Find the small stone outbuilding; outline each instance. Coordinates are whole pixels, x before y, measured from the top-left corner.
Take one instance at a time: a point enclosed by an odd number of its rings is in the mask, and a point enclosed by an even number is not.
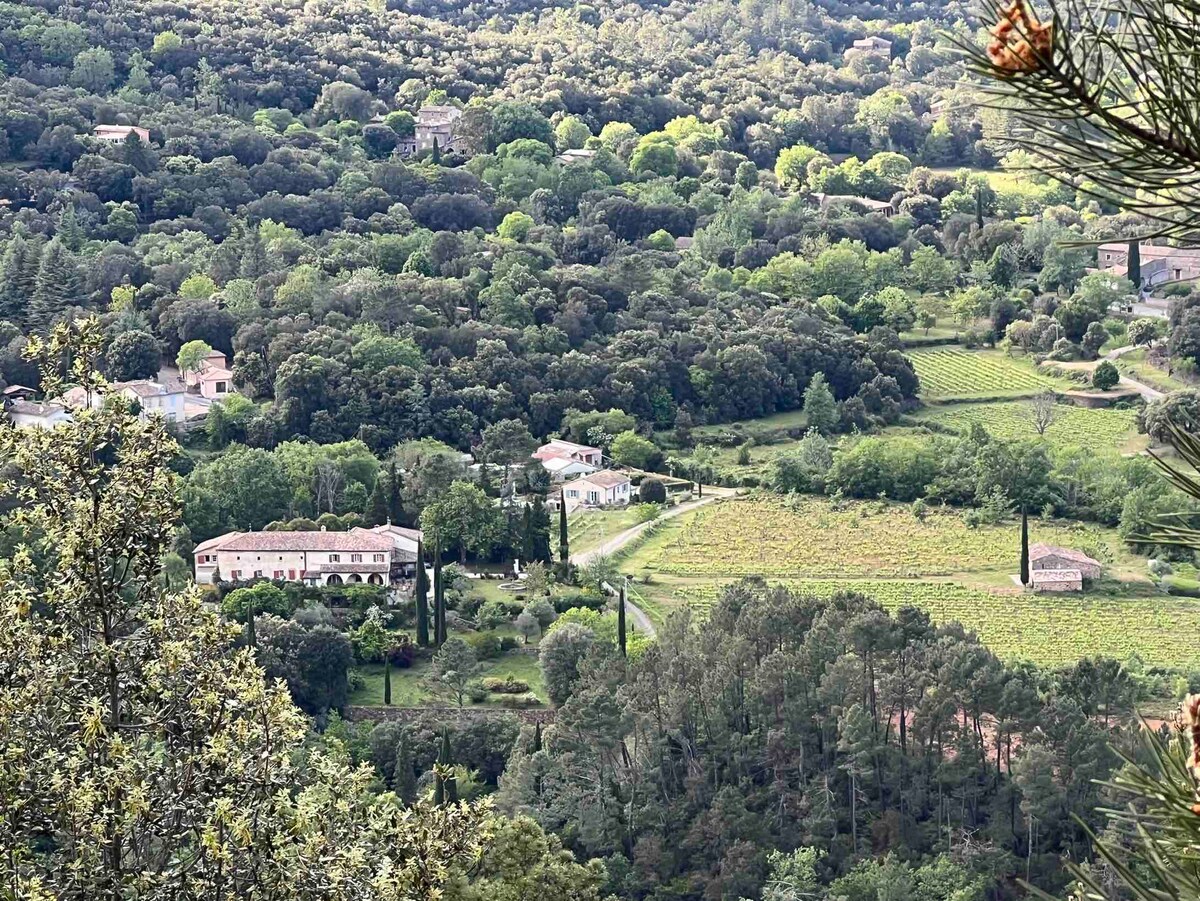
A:
[[[1031,571],[1031,587],[1036,592],[1080,592],[1083,588],[1083,576],[1079,569],[1043,569]]]
[[[1100,577],[1103,565],[1098,561],[1081,552],[1068,548],[1039,543],[1030,546],[1030,565],[1033,572],[1047,570],[1077,570],[1085,580],[1093,580]]]

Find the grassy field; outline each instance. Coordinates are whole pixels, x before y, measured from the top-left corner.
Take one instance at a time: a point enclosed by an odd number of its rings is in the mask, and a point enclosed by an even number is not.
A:
[[[1025,658],[1043,665],[1058,665],[1087,655],[1104,654],[1123,658],[1135,653],[1152,666],[1200,668],[1200,649],[1179,638],[1200,629],[1200,601],[1160,595],[1146,577],[1145,562],[1129,553],[1111,529],[1031,520],[1031,540],[1063,544],[1099,556],[1106,564],[1106,579],[1084,595],[1037,595],[1023,592],[1012,583],[1019,559],[1019,531],[1016,522],[968,529],[960,511],[932,511],[920,522],[905,506],[875,502],[834,503],[825,499],[758,496],[719,503],[666,523],[621,561],[622,570],[638,578],[636,602],[658,621],[682,605],[705,610],[723,585],[740,576],[757,575],[824,596],[843,590],[862,592],[891,610],[907,604],[927,610],[937,622],[959,621],[1004,658]]]
[[[640,522],[631,507],[622,509],[608,510],[580,510],[568,516],[568,534],[571,553],[575,554],[589,551],[628,528]],[[552,549],[557,553],[558,535],[558,519],[553,517],[551,532]]]
[[[921,397],[928,401],[941,401],[986,398],[1005,398],[1028,397],[1046,389],[1072,387],[1066,382],[1038,372],[1031,361],[1011,357],[1001,351],[989,350],[969,351],[953,347],[940,347],[928,349],[916,349],[908,352],[921,382]]]
[[[1145,449],[1150,442],[1147,436],[1136,434],[1136,411],[1132,409],[1084,408],[1066,404],[1057,404],[1054,408],[1054,418],[1043,437],[1056,445],[1081,445],[1096,449],[1110,449],[1126,453],[1135,453]],[[1028,400],[991,403],[960,404],[928,407],[911,417],[916,423],[934,423],[962,434],[967,433],[975,422],[982,424],[992,436],[1006,439],[1038,437],[1033,421],[1031,404]]]
[[[1181,379],[1168,374],[1166,370],[1160,368],[1149,362],[1147,349],[1139,349],[1125,354],[1118,359],[1116,365],[1121,372],[1156,389],[1167,392],[1197,387]]]
[[[482,661],[480,678],[491,676],[502,678],[509,675],[528,683],[532,692],[545,702],[546,696],[536,655],[512,651],[495,660]],[[397,706],[420,706],[430,702],[452,706],[455,702],[451,699],[431,700],[427,690],[422,686],[421,681],[430,666],[427,661],[416,661],[411,669],[392,669],[392,705]],[[384,668],[381,663],[355,667],[365,684],[351,695],[349,704],[359,706],[379,706],[384,704]],[[504,695],[490,694],[485,706],[496,706]]]

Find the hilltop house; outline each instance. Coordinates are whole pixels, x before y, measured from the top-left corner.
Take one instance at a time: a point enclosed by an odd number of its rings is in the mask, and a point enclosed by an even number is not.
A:
[[[565,457],[552,457],[541,461],[543,467],[550,475],[552,482],[560,482],[580,476],[586,476],[596,472],[597,467],[589,463]]]
[[[182,423],[188,418],[185,408],[186,392],[181,382],[156,381],[148,379],[140,379],[130,381],[109,383],[109,392],[122,395],[132,402],[136,402],[140,410],[139,416],[144,420],[155,415],[163,417],[166,421]],[[96,409],[103,404],[103,397],[97,394],[89,396],[81,387],[74,387],[63,393],[63,400],[69,407],[80,408],[88,405]]]
[[[844,58],[849,59],[862,55],[877,55],[889,59],[891,55],[892,42],[877,36],[872,36],[862,39],[855,40],[849,48],[844,52]]]
[[[461,109],[448,105],[425,105],[420,108],[416,117],[414,133],[411,137],[401,138],[397,146],[397,152],[402,156],[411,156],[423,151],[431,150],[436,139],[439,150],[443,152],[451,152],[461,149],[455,125],[463,114]]]
[[[62,404],[53,402],[41,403],[22,398],[5,398],[4,409],[11,423],[18,428],[30,428],[51,429],[71,421],[70,411]]]
[[[823,212],[842,207],[860,207],[868,213],[879,213],[888,218],[895,216],[898,211],[895,205],[888,201],[881,201],[854,195],[839,195],[820,193],[813,195],[817,201],[819,209]]]
[[[199,543],[194,550],[196,582],[209,585],[217,581],[237,581],[258,578],[307,582],[317,585],[369,584],[388,585],[393,582],[393,565],[399,555],[394,536],[365,528],[356,528],[346,532],[310,531],[232,532]]]
[[[553,439],[536,449],[532,458],[545,462],[550,460],[561,459],[587,464],[595,469],[602,465],[602,452],[599,448],[583,445],[560,439]]]
[[[595,158],[596,150],[579,148],[577,149],[568,149],[557,155],[555,159],[559,162],[565,165],[573,162],[581,161],[585,162]]]
[[[186,372],[184,376],[185,387],[198,393],[203,397],[213,400],[221,399],[233,391],[232,380],[233,374],[227,367],[225,354],[221,351],[213,350],[201,361],[197,370]]]
[[[96,125],[91,133],[94,139],[107,143],[122,143],[132,134],[136,135],[141,143],[149,145],[150,141],[150,133],[148,129],[133,126],[117,125],[103,125]]]
[[[628,477],[622,473],[610,470],[602,470],[589,475],[580,477],[566,483],[563,488],[563,497],[569,510],[581,506],[624,506],[630,502],[631,492],[631,483]]]
[[[1139,248],[1141,284],[1134,287],[1140,290],[1167,283],[1200,279],[1200,248],[1183,248],[1146,244],[1141,244]],[[1123,277],[1128,275],[1129,243],[1107,243],[1099,246],[1097,252],[1099,270]]]

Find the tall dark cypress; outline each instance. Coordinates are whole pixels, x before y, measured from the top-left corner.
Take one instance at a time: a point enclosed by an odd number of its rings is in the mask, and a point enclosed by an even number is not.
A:
[[[542,750],[542,726],[540,720],[535,723],[535,729],[533,747],[533,752],[536,753]]]
[[[389,469],[388,494],[387,501],[388,517],[393,524],[402,524],[404,515],[402,494],[403,484],[403,479],[393,458],[390,464]]]
[[[620,653],[623,657],[627,656],[626,617],[626,596],[627,586],[625,581],[622,581],[618,597],[618,636]]]
[[[384,684],[384,704],[389,707],[392,703],[391,669],[390,658],[385,655]]]
[[[440,648],[445,640],[445,615],[444,588],[442,574],[441,550],[439,545],[435,545],[433,566],[434,572],[433,583],[434,595],[434,646]]]
[[[1028,521],[1026,509],[1022,508],[1021,533],[1020,578],[1022,585],[1027,586],[1030,584],[1030,566]]]
[[[560,489],[559,530],[559,553],[560,561],[564,568],[568,566],[570,556],[566,507],[565,500],[565,489]]]
[[[976,221],[978,228],[982,229],[984,226],[983,193],[983,189],[982,185],[977,185],[975,192],[975,205]]]
[[[1141,287],[1141,271],[1140,244],[1138,240],[1132,240],[1128,242],[1127,263],[1127,278],[1133,285],[1135,289],[1140,291]]]
[[[255,624],[253,612],[252,610],[247,621],[246,634],[247,632],[247,644],[252,649],[257,649],[257,641]]]
[[[416,622],[417,644],[422,647],[426,647],[430,644],[429,626],[428,581],[423,546],[423,542],[418,541],[417,552],[417,561],[414,594],[416,610]]]
[[[446,778],[436,771],[453,767],[450,740],[448,729],[444,727],[442,733],[442,739],[437,761],[438,766],[435,770],[435,803],[441,805],[457,802],[457,789],[456,780],[452,772]]]

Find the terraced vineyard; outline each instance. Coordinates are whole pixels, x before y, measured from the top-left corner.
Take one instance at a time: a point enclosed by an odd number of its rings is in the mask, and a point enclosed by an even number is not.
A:
[[[1102,448],[1131,452],[1143,449],[1148,439],[1136,435],[1136,412],[1131,409],[1091,409],[1058,403],[1054,408],[1054,418],[1044,436],[1050,442],[1063,445],[1074,444],[1097,449]],[[1003,438],[1037,438],[1029,401],[1010,401],[994,403],[962,404],[932,407],[922,410],[913,417],[915,421],[935,423],[964,435],[974,423],[981,423],[992,436]]]
[[[626,571],[686,576],[721,577],[751,575],[818,578],[831,577],[911,578],[948,575],[969,571],[1013,572],[1019,553],[1019,532],[1013,524],[967,529],[960,510],[932,511],[920,522],[904,506],[871,502],[852,502],[836,505],[822,498],[763,496],[711,505],[663,524],[646,543],[635,550],[623,565]],[[1121,552],[1113,534],[1089,526],[1032,523],[1033,540],[1087,549],[1101,547],[1107,555]]]
[[[938,401],[993,397],[998,398],[1031,396],[1047,388],[1064,388],[1069,386],[1064,382],[1039,373],[1030,362],[1014,359],[999,351],[968,351],[957,348],[940,347],[924,350],[918,349],[907,352],[921,381],[921,396],[928,401]]]
[[[1188,670],[1200,667],[1200,649],[1180,636],[1192,635],[1200,625],[1200,602],[1171,598],[1129,598],[1094,596],[1054,596],[1009,592],[996,592],[944,582],[869,580],[785,580],[789,587],[824,597],[846,590],[870,596],[891,611],[908,604],[926,610],[938,624],[956,621],[977,634],[986,646],[1003,658],[1022,658],[1047,666],[1072,663],[1081,657],[1104,654],[1122,659],[1136,653],[1149,665]],[[716,600],[720,583],[680,585],[673,590],[675,602],[704,610]]]

